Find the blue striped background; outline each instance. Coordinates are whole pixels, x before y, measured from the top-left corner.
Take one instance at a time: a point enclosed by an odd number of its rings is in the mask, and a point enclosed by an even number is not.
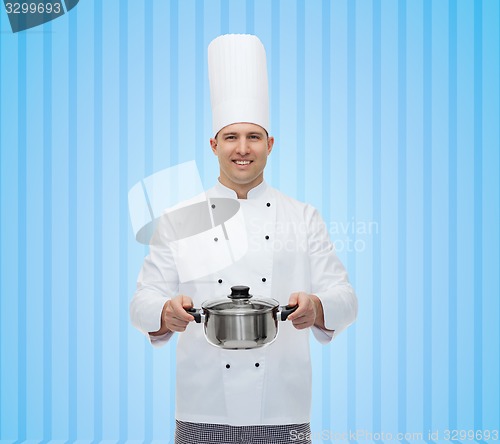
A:
[[[277,141],[265,176],[273,186],[320,209],[359,296],[359,321],[327,348],[312,341],[314,368],[312,430],[318,436],[325,432],[408,433],[407,442],[428,440],[428,431],[437,431],[442,442],[446,429],[477,430],[500,429],[499,233],[500,185],[500,4],[495,0],[474,1],[330,0],[282,0],[82,1],[71,12],[40,27],[12,35],[5,11],[0,12],[0,442],[138,442],[169,441],[173,434],[175,343],[155,352],[129,324],[128,305],[146,249],[135,242],[128,219],[127,192],[141,178],[169,166],[195,158],[205,187],[211,187],[219,170],[208,144],[211,126],[206,57],[207,44],[221,32],[255,32],[267,48],[270,82],[272,132]],[[375,441],[376,437],[358,436],[359,441]]]

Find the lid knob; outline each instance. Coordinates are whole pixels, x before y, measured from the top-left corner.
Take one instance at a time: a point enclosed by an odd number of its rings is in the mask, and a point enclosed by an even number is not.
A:
[[[231,293],[228,297],[232,299],[248,299],[252,297],[249,293],[250,288],[247,286],[235,286],[231,287]]]

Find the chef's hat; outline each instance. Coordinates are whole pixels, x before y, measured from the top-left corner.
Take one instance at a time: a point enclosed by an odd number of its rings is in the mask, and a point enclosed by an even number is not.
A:
[[[213,132],[214,136],[224,127],[233,123],[244,122],[257,124],[269,132],[269,106],[267,73],[265,49],[260,40],[254,35],[235,34],[221,35],[213,40],[208,47],[208,65],[213,123]]]

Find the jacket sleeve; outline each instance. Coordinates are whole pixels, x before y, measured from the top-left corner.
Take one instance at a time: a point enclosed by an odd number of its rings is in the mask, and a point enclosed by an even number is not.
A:
[[[149,340],[153,346],[158,347],[166,344],[173,335],[171,332],[161,336],[152,336],[148,333],[154,332],[159,330],[161,325],[161,315],[165,302],[177,295],[179,285],[176,264],[170,248],[166,242],[160,242],[161,237],[157,232],[150,245],[150,253],[145,259],[137,281],[137,287],[130,304],[130,316],[132,325],[144,334]]]
[[[321,343],[327,343],[350,325],[356,320],[358,309],[358,302],[354,291],[349,282],[347,273],[343,265],[336,255],[325,224],[317,210],[311,208],[308,220],[308,243],[310,259],[311,281],[311,292],[319,298],[323,307],[325,326],[328,331],[313,326],[312,331],[317,340]]]

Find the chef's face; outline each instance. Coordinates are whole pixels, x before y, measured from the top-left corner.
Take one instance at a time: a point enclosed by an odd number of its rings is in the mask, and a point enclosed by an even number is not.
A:
[[[209,140],[214,154],[218,157],[220,168],[220,179],[221,183],[237,192],[239,198],[246,198],[246,192],[261,183],[263,179],[263,172],[267,162],[267,158],[271,151],[274,143],[274,138],[268,136],[266,131],[258,125],[250,123],[235,123],[222,128],[215,137]]]

